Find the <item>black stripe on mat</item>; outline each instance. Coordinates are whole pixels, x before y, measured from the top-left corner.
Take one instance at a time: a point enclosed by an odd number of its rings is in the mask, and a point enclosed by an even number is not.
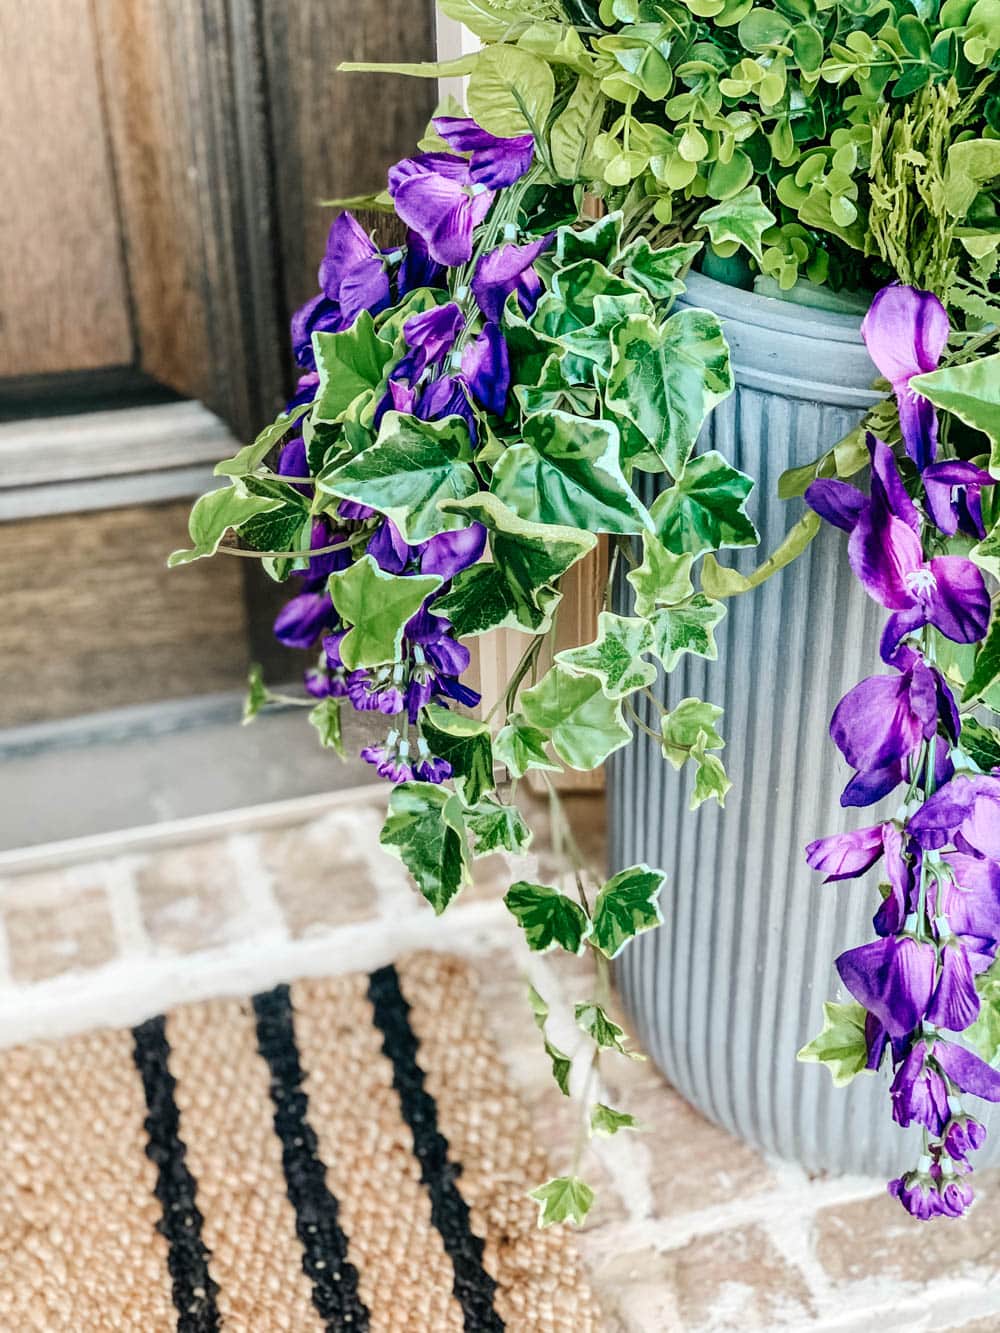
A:
[[[317,1136],[307,1120],[308,1098],[302,1086],[305,1077],[297,1050],[289,986],[282,985],[253,997],[259,1050],[270,1069],[275,1129],[281,1141],[283,1166],[288,1196],[295,1212],[297,1233],[303,1249],[303,1268],[312,1283],[313,1302],[330,1333],[346,1330],[369,1330],[370,1314],[358,1295],[358,1270],[347,1260],[348,1239],[339,1223],[339,1204],[327,1186],[325,1167],[319,1157]]]
[[[178,1333],[217,1333],[221,1326],[216,1304],[218,1288],[208,1269],[210,1254],[200,1238],[203,1219],[196,1205],[196,1183],[185,1162],[185,1146],[180,1136],[180,1118],[175,1099],[176,1082],[168,1067],[169,1048],[164,1017],[156,1017],[133,1029],[135,1062],[143,1083],[148,1114],[145,1121],[147,1135],[146,1154],[157,1167],[156,1196],[163,1210],[157,1226],[168,1242],[168,1267],[171,1275],[173,1300],[178,1313]]]
[[[465,1329],[480,1333],[492,1333],[506,1326],[492,1306],[497,1283],[482,1266],[484,1243],[471,1229],[469,1209],[454,1182],[462,1167],[449,1161],[447,1139],[438,1131],[436,1102],[424,1087],[425,1075],[417,1061],[418,1042],[409,1021],[409,1006],[401,991],[397,970],[390,965],[370,974],[368,995],[374,1009],[375,1021],[383,1036],[383,1051],[393,1065],[393,1083],[400,1100],[402,1114],[412,1132],[423,1181],[430,1196],[432,1221],[439,1232],[454,1269],[453,1291],[463,1310]]]

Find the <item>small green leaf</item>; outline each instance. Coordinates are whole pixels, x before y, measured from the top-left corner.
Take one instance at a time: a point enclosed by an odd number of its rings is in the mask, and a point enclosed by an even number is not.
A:
[[[457,785],[467,804],[473,805],[494,786],[492,750],[489,726],[483,721],[462,715],[432,703],[421,712],[420,729],[433,754],[447,761],[451,766]]]
[[[691,653],[709,660],[716,660],[719,654],[714,635],[714,628],[726,614],[726,607],[700,593],[693,595],[685,605],[657,610],[648,620],[654,636],[654,650],[661,661],[666,672],[674,670],[682,654]]]
[[[596,1003],[588,1002],[575,1005],[574,1014],[577,1024],[581,1030],[591,1037],[599,1047],[613,1050],[630,1058],[640,1060],[645,1058],[641,1053],[627,1049],[624,1043],[628,1038],[624,1030],[610,1018],[602,1007]]]
[[[712,554],[707,554],[701,569],[701,581],[703,590],[713,598],[726,598],[749,591],[758,586],[795,560],[804,552],[820,530],[821,522],[818,514],[810,510],[794,525],[774,552],[749,575],[744,575],[734,569],[720,565]]]
[[[635,610],[637,615],[647,617],[658,606],[673,606],[686,601],[694,591],[690,576],[694,556],[689,553],[678,554],[667,550],[655,536],[645,533],[643,537],[643,561],[625,576],[635,591]]]
[[[529,984],[528,989],[528,999],[535,1023],[539,1030],[543,1031],[549,1014],[549,1007],[543,998],[534,987]]]
[[[564,1096],[570,1096],[570,1087],[569,1082],[572,1066],[572,1060],[546,1037],[544,1045],[545,1051],[551,1061],[553,1078]]]
[[[557,653],[555,659],[573,670],[596,676],[608,698],[619,699],[651,683],[656,678],[656,668],[650,663],[642,660],[641,654],[653,648],[653,632],[649,623],[642,619],[624,617],[605,611],[599,614],[597,638],[591,643]]]
[[[962,722],[960,745],[965,752],[976,764],[982,772],[987,773],[1000,765],[1000,729],[986,726],[973,717],[965,717]]]
[[[237,478],[229,485],[202,495],[196,500],[189,518],[189,534],[193,543],[193,549],[175,551],[167,558],[168,567],[173,568],[214,554],[229,528],[237,529],[255,516],[279,508],[282,502],[278,497],[251,494],[242,479]]]
[[[517,807],[503,804],[496,800],[488,798],[465,810],[464,820],[473,840],[474,856],[479,857],[498,851],[520,854],[528,850],[532,840],[532,833]]]
[[[724,740],[715,727],[715,723],[722,715],[724,710],[720,707],[703,701],[695,697],[686,697],[661,719],[662,750],[665,756],[677,770],[687,761],[696,745],[702,744],[702,749],[718,749],[724,747]],[[703,733],[705,738],[704,743],[699,742]]]
[[[971,427],[984,433],[992,444],[990,469],[994,476],[1000,476],[1000,352],[963,363],[912,377],[909,384],[913,391],[929,399],[936,407],[954,414]]]
[[[611,699],[604,693],[599,680],[592,676],[577,675],[556,662],[538,684],[523,694],[521,701],[524,716],[529,724],[549,733],[556,753],[570,767],[583,771],[591,770],[601,764],[609,755],[629,742],[632,733],[623,721],[620,701]]]
[[[394,662],[399,655],[404,627],[409,619],[419,610],[425,599],[440,587],[442,581],[439,575],[394,576],[383,571],[372,556],[366,553],[347,568],[329,575],[328,585],[334,606],[344,621],[353,627],[341,642],[340,654],[346,668],[352,670]]]
[[[243,706],[242,721],[244,725],[250,723],[261,711],[268,701],[269,697],[269,692],[263,680],[262,668],[259,664],[253,663],[250,668],[248,674],[248,690]]]
[[[446,789],[428,782],[405,782],[394,787],[390,795],[388,815],[380,835],[380,844],[403,863],[436,913],[440,914],[465,884],[470,883],[469,858],[460,799]]]
[[[591,1134],[602,1137],[611,1137],[621,1130],[626,1129],[637,1130],[641,1128],[635,1117],[629,1113],[618,1111],[602,1103],[598,1103],[591,1109],[590,1122]]]
[[[549,738],[547,733],[526,723],[521,714],[513,714],[494,739],[493,748],[495,758],[506,766],[512,778],[518,779],[531,769],[555,772],[561,771],[561,766],[551,761],[545,748]]]
[[[325,748],[331,748],[342,758],[346,757],[342,739],[341,716],[341,700],[333,697],[325,697],[309,712],[308,719],[317,732],[321,745]]]
[[[594,1192],[586,1183],[575,1176],[554,1178],[530,1192],[529,1196],[540,1205],[539,1225],[543,1227],[563,1223],[582,1225],[594,1201]]]
[[[990,1064],[994,1064],[1000,1051],[1000,979],[996,974],[996,963],[985,972],[976,978],[976,988],[980,997],[980,1011],[976,1020],[963,1034],[976,1052]]]
[[[699,216],[697,226],[707,228],[713,246],[722,247],[735,244],[743,247],[760,263],[762,259],[762,235],[776,223],[775,216],[763,202],[759,186],[755,183],[708,209]]]
[[[482,129],[498,137],[509,138],[532,134],[540,136],[545,128],[555,93],[554,77],[550,66],[538,56],[507,44],[499,44],[482,50],[471,75],[467,95],[468,111]]]
[[[393,355],[392,345],[378,336],[372,315],[367,311],[362,311],[352,326],[340,332],[318,332],[312,335],[319,381],[315,402],[314,417],[320,421],[335,422],[341,420],[356,401],[364,395],[374,396],[374,391],[381,382],[387,365]]]
[[[624,215],[618,209],[603,216],[583,229],[575,225],[561,227],[557,234],[556,257],[561,267],[567,267],[583,259],[592,259],[604,264],[610,264],[618,253]]]
[[[591,929],[590,922],[581,907],[571,899],[550,886],[519,881],[512,885],[504,899],[505,904],[524,931],[527,943],[533,951],[545,952],[557,946],[572,954],[579,955]]]
[[[658,302],[669,302],[684,289],[684,283],[680,275],[689,265],[702,246],[699,242],[675,245],[659,249],[653,248],[645,237],[640,236],[632,240],[622,251],[614,267],[621,269],[623,276],[643,289]]]
[[[619,872],[602,887],[594,904],[592,942],[607,958],[615,958],[636,935],[659,926],[664,921],[657,901],[665,880],[664,872],[640,864]]]
[[[976,663],[968,683],[962,693],[962,702],[966,703],[983,695],[1000,680],[1000,616],[990,625],[989,632],[976,653]]]
[[[310,409],[311,403],[297,405],[291,412],[280,414],[274,422],[261,431],[252,443],[243,447],[234,457],[220,462],[216,465],[214,471],[214,475],[242,476],[253,472],[287,433]]]
[[[744,509],[754,484],[751,478],[731,467],[721,454],[712,450],[689,461],[674,486],[660,493],[650,511],[659,536],[668,550],[678,553],[686,551],[695,555],[720,548],[755,545],[759,539],[757,531]]]
[[[821,1033],[801,1049],[796,1056],[799,1061],[821,1063],[829,1070],[835,1086],[845,1086],[859,1073],[865,1071],[868,1055],[865,1033],[866,1010],[854,1001],[843,1004],[824,1002],[824,1025]]]
[[[715,754],[706,753],[710,738],[705,731],[700,731],[695,743],[690,752],[690,756],[697,764],[696,776],[689,807],[692,811],[697,810],[707,799],[714,799],[720,807],[724,807],[726,795],[732,786],[721,761]]]

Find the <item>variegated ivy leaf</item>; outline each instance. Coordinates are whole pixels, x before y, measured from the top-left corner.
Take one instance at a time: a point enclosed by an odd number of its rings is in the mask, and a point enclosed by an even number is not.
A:
[[[751,478],[731,467],[721,454],[713,450],[690,460],[677,478],[675,485],[661,492],[652,506],[651,514],[661,541],[667,549],[677,553],[688,551],[693,555],[722,548],[756,545],[760,537],[744,509],[754,483]]]
[[[512,778],[518,779],[531,769],[556,772],[561,771],[561,766],[550,759],[546,747],[549,738],[547,732],[525,723],[522,714],[512,714],[507,723],[494,738],[493,749],[495,758],[506,766]]]
[[[574,1009],[574,1015],[579,1028],[591,1037],[599,1047],[612,1050],[636,1060],[646,1059],[641,1053],[627,1049],[624,1043],[628,1038],[624,1030],[610,1018],[601,1006],[591,1002],[577,1004]]]
[[[584,771],[598,767],[611,753],[630,742],[631,733],[622,716],[621,701],[608,698],[596,677],[575,674],[557,661],[537,685],[525,692],[521,699],[523,714],[528,723],[548,733],[557,754],[570,767]]]
[[[516,806],[503,804],[487,797],[465,811],[464,820],[473,840],[474,855],[478,857],[497,851],[505,851],[516,855],[527,851],[532,841],[532,832]]]
[[[612,367],[614,349],[613,334],[630,315],[644,313],[653,316],[652,302],[642,292],[634,291],[620,296],[598,295],[593,300],[593,317],[590,322],[577,328],[568,328],[560,334],[560,345],[573,356],[591,364],[603,379],[607,379]]]
[[[243,478],[243,483],[250,494],[276,499],[281,503],[275,508],[255,515],[238,528],[242,544],[256,551],[297,551],[309,546],[312,524],[308,501],[288,483],[250,475]]]
[[[419,728],[433,753],[450,764],[458,787],[468,805],[475,805],[486,792],[493,789],[493,764],[490,728],[485,722],[456,713],[432,703],[421,711]]]
[[[569,1082],[572,1066],[572,1060],[546,1037],[544,1044],[545,1051],[551,1062],[553,1079],[564,1096],[570,1096],[570,1087]]]
[[[237,529],[257,515],[279,508],[282,502],[281,498],[250,493],[243,479],[237,478],[232,484],[204,494],[196,500],[189,518],[189,534],[194,546],[190,549],[174,551],[168,558],[167,564],[171,568],[214,554],[227,530]]]
[[[630,242],[622,251],[614,266],[621,269],[624,277],[644,289],[658,302],[669,302],[684,290],[684,283],[680,276],[702,247],[700,242],[681,244],[659,249],[653,248],[645,237],[639,236]]]
[[[395,786],[390,794],[388,815],[380,835],[380,844],[403,863],[436,913],[440,915],[464,885],[470,881],[469,859],[461,800],[458,796],[435,784],[424,782],[407,782]]]
[[[619,699],[651,683],[656,678],[656,669],[652,663],[642,660],[641,654],[650,650],[654,644],[653,631],[649,623],[642,619],[625,617],[609,612],[601,612],[598,619],[598,636],[592,643],[557,653],[555,660],[574,670],[595,676],[599,680],[604,691],[610,698]]]
[[[553,353],[543,366],[541,376],[535,385],[519,384],[514,387],[514,394],[525,414],[550,410],[563,410],[582,416],[587,416],[593,413],[597,403],[597,390],[592,385],[568,383],[563,372],[563,358],[560,353]],[[502,448],[488,461],[495,462],[501,456]]]
[[[694,557],[689,553],[678,554],[667,550],[655,535],[644,533],[642,538],[643,560],[625,576],[635,592],[635,611],[638,616],[648,617],[657,606],[673,606],[685,601],[695,592],[690,575]]]
[[[361,312],[352,326],[340,332],[317,332],[312,335],[319,381],[315,402],[314,415],[317,420],[339,422],[359,398],[366,396],[373,400],[375,389],[381,384],[387,365],[393,354],[392,343],[379,337],[371,314],[366,310]]]
[[[689,807],[693,811],[697,809],[708,799],[715,799],[720,807],[724,806],[726,795],[732,786],[721,760],[716,755],[707,753],[709,738],[705,731],[699,731],[697,739],[690,753],[691,759],[697,763],[696,776]]]
[[[574,1176],[553,1178],[529,1193],[529,1197],[538,1203],[540,1208],[539,1223],[542,1227],[563,1223],[582,1225],[594,1201],[594,1191],[582,1180]]]
[[[996,963],[991,968],[976,978],[976,988],[980,998],[980,1012],[974,1023],[963,1034],[976,1052],[990,1064],[994,1064],[1000,1051],[1000,978],[996,974]]]
[[[346,569],[330,574],[328,585],[334,606],[344,621],[352,627],[341,643],[340,651],[345,667],[350,670],[393,662],[399,654],[404,626],[420,608],[426,598],[440,586],[442,581],[439,575],[393,576],[382,570],[372,556],[366,553]]]
[[[243,707],[242,720],[244,725],[253,721],[267,703],[269,699],[269,692],[263,680],[262,668],[259,664],[255,663],[250,666],[247,680],[248,688]]]
[[[297,406],[289,412],[282,412],[274,422],[263,429],[252,443],[241,448],[234,457],[219,462],[214,469],[214,475],[242,476],[252,472],[260,465],[271,451],[299,420],[309,411],[311,404],[305,403]]]
[[[591,930],[591,924],[582,908],[570,898],[551,886],[519,881],[511,886],[504,899],[505,904],[524,931],[527,943],[533,951],[545,952],[557,946],[572,954],[579,955]]]
[[[560,228],[557,234],[556,257],[562,267],[566,267],[583,259],[594,259],[605,264],[610,264],[618,254],[624,214],[619,210],[607,214],[584,228],[566,226]]]
[[[715,722],[724,714],[722,708],[693,697],[681,699],[673,709],[661,718],[662,747],[664,755],[676,769],[681,768],[699,743],[703,750],[724,748],[725,742],[715,727]]]
[[[994,618],[986,638],[979,647],[976,654],[974,668],[962,695],[962,701],[967,702],[984,695],[1000,682],[1000,618]]]
[[[631,420],[674,477],[680,477],[708,412],[732,391],[733,383],[728,348],[717,316],[705,310],[681,309],[660,327],[645,315],[630,316],[614,334],[615,355],[606,393],[608,407]]]
[[[674,670],[682,654],[691,653],[713,661],[718,658],[718,650],[714,635],[714,627],[726,614],[726,606],[700,593],[693,595],[685,605],[655,611],[649,619],[654,638],[654,650],[661,661],[666,672]]]
[[[748,185],[738,193],[706,210],[699,216],[696,226],[707,228],[713,247],[721,253],[733,253],[742,245],[758,262],[762,262],[762,236],[777,220],[763,202],[759,186]]]
[[[961,747],[983,773],[988,773],[993,769],[1000,766],[1000,729],[986,726],[973,717],[964,717],[962,723],[960,742]]]
[[[316,731],[322,747],[332,749],[342,758],[346,757],[342,739],[341,716],[341,700],[333,697],[325,697],[309,712],[308,721]]]
[[[797,1059],[802,1062],[812,1062],[826,1065],[835,1086],[844,1086],[865,1069],[868,1056],[865,1028],[866,1010],[856,1002],[852,1001],[845,1004],[824,1002],[824,1024],[821,1033],[798,1052]]]
[[[481,522],[489,531],[491,561],[474,565],[455,576],[448,593],[433,604],[433,611],[451,620],[456,637],[481,634],[497,626],[538,633],[547,627],[552,610],[560,595],[551,586],[576,562],[596,546],[596,535],[573,526],[563,527],[527,522],[490,493],[479,493],[464,500],[447,503],[444,509],[469,521]]]
[[[626,1129],[637,1130],[641,1128],[635,1117],[628,1113],[619,1111],[602,1103],[598,1103],[591,1109],[590,1122],[590,1127],[592,1135],[603,1137],[613,1137],[619,1130]]]
[[[617,957],[635,936],[662,924],[663,916],[657,901],[666,879],[663,872],[640,864],[619,872],[602,887],[595,901],[593,912],[592,942],[608,959]]]

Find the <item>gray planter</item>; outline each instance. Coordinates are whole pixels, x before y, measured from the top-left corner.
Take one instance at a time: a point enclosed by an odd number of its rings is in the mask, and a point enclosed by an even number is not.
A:
[[[878,669],[877,642],[885,613],[866,597],[849,572],[843,534],[825,529],[803,558],[755,591],[729,601],[729,613],[719,628],[719,661],[686,658],[664,684],[667,703],[692,694],[724,706],[725,761],[734,785],[723,811],[709,803],[693,816],[688,810],[691,777],[675,773],[643,734],[612,760],[609,783],[613,869],[644,860],[668,872],[662,902],[666,924],[634,942],[617,967],[619,984],[642,1042],[676,1088],[705,1114],[760,1148],[799,1161],[810,1169],[887,1174],[916,1159],[914,1136],[891,1123],[886,1077],[859,1077],[847,1089],[835,1089],[825,1069],[796,1063],[795,1052],[822,1027],[822,1002],[844,996],[832,964],[837,953],[871,938],[876,878],[824,887],[804,863],[803,847],[815,837],[872,822],[871,811],[843,811],[838,799],[849,773],[828,736],[828,720],[841,695],[862,677]],[[776,499],[777,478],[785,469],[807,463],[847,433],[877,396],[869,389],[875,375],[854,317],[804,309],[736,290],[694,274],[684,301],[719,313],[731,346],[737,389],[713,414],[703,441],[759,481],[750,505],[762,537],[761,550],[723,558],[746,572],[775,547],[803,507]],[[628,607],[627,585],[621,584],[618,603]]]

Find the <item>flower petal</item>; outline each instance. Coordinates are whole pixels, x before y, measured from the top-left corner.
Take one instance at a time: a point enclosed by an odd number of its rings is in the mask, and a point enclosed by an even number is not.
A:
[[[979,1013],[980,1003],[968,957],[964,948],[959,943],[948,943],[942,948],[940,960],[940,974],[927,1015],[928,1020],[949,1031],[961,1032],[971,1025]]]
[[[993,1068],[970,1050],[949,1042],[940,1041],[935,1044],[934,1057],[944,1071],[962,1091],[992,1102],[1000,1101],[1000,1071]]]
[[[892,1037],[903,1037],[914,1031],[923,1018],[930,1000],[935,975],[936,951],[932,945],[911,938],[898,936],[877,940],[844,953],[836,961],[837,970],[846,987],[857,1000],[880,1020]]]
[[[811,842],[806,849],[806,860],[811,868],[827,875],[824,882],[828,883],[856,877],[864,873],[879,860],[883,853],[883,824],[833,835]]]
[[[852,532],[858,520],[868,503],[861,491],[848,483],[833,479],[818,479],[810,484],[804,494],[805,501],[823,520],[847,532]]]

